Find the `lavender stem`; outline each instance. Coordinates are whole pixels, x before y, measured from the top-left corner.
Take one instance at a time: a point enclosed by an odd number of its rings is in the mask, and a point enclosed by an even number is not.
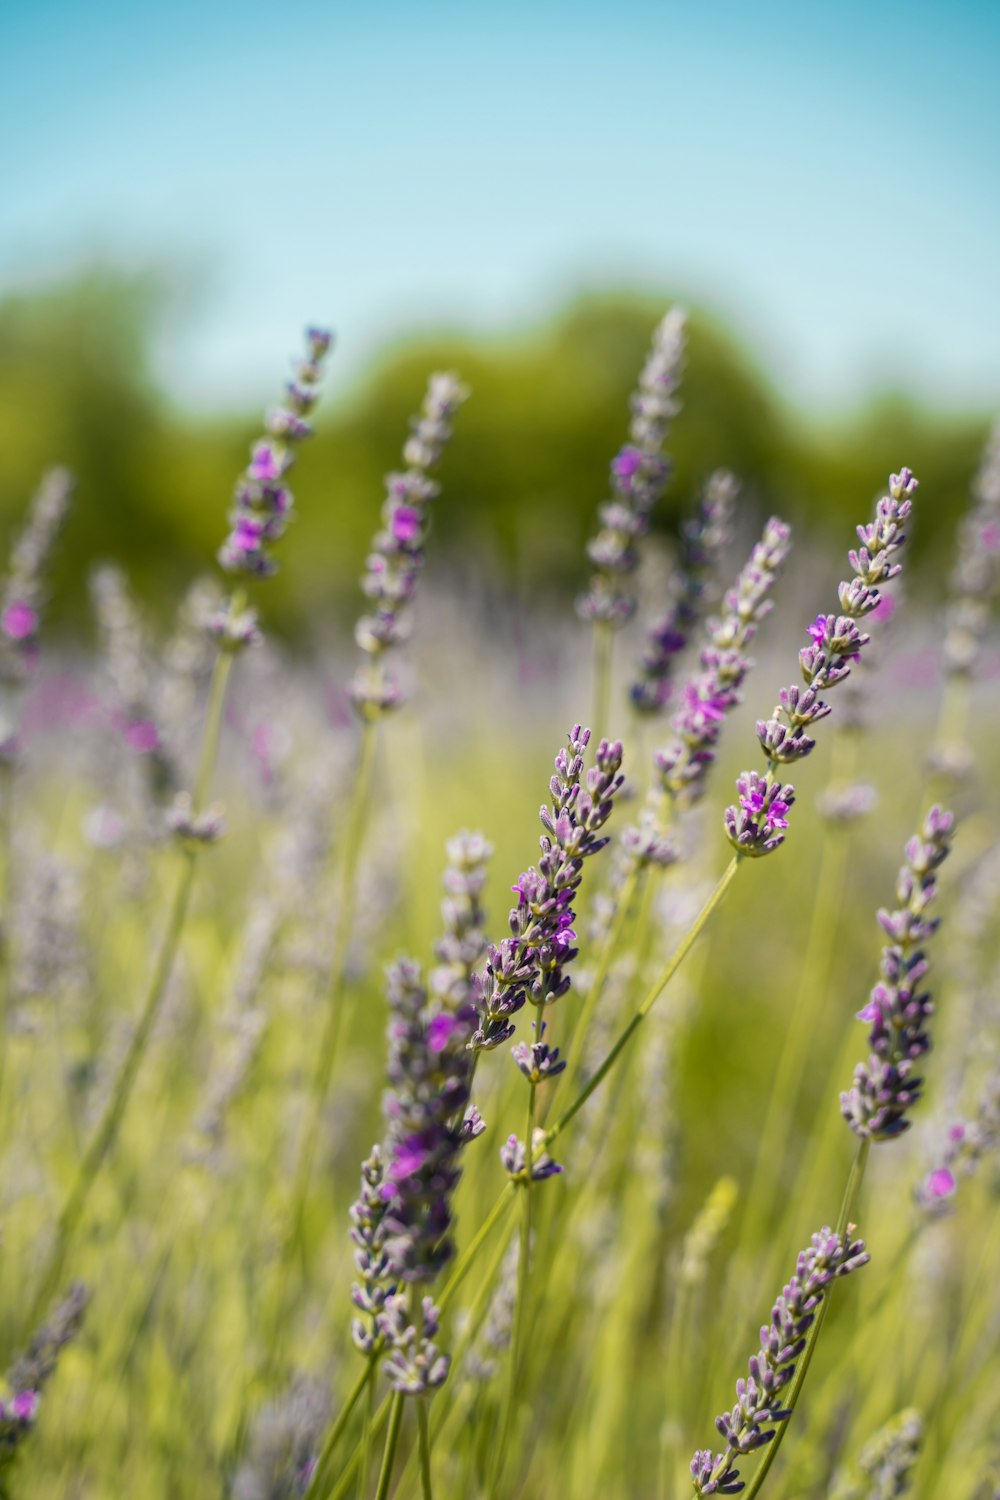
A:
[[[803,1351],[787,1397],[782,1401],[788,1415],[777,1425],[773,1440],[769,1443],[761,1463],[745,1491],[744,1500],[755,1500],[782,1443],[803,1386],[829,1307],[834,1287],[832,1282],[819,1308],[814,1322],[808,1333],[806,1346]],[[867,1137],[859,1140],[846,1187],[836,1228],[837,1237],[843,1238],[851,1221],[867,1163],[871,1141]]]
[[[427,1397],[419,1397],[417,1401],[418,1433],[418,1442],[422,1500],[433,1500],[432,1486],[431,1482],[430,1445],[428,1428]]]
[[[608,975],[614,955],[619,949],[622,935],[644,866],[635,863],[630,870],[621,889],[617,894],[615,912],[604,938],[591,984],[573,1032],[569,1050],[566,1074],[567,1085],[578,1082],[587,1035],[593,1021]]]
[[[404,1402],[404,1396],[397,1390],[393,1395],[389,1415],[389,1425],[375,1500],[386,1500],[389,1490],[402,1421]]]

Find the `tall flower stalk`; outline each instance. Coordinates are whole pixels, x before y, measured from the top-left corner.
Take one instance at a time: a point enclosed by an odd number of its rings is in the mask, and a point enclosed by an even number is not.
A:
[[[651,513],[665,492],[671,469],[663,450],[671,421],[680,409],[678,395],[685,345],[685,314],[678,308],[669,311],[655,331],[650,352],[631,401],[632,418],[628,440],[610,464],[611,496],[599,509],[600,529],[586,549],[594,570],[588,590],[578,601],[578,614],[594,626],[594,724],[598,733],[606,733],[611,685],[613,636],[635,613],[636,603],[633,581],[639,562],[638,544],[649,531]]]
[[[74,1181],[58,1217],[54,1241],[38,1285],[29,1321],[36,1321],[38,1308],[48,1301],[59,1279],[94,1183],[118,1135],[171,977],[186,920],[200,850],[218,839],[223,828],[220,812],[208,805],[234,656],[257,637],[256,617],[239,589],[210,621],[209,629],[218,643],[193,794],[180,794],[167,816],[167,824],[178,846],[179,858],[167,918],[135,1029],[96,1127],[84,1149]],[[306,357],[296,368],[296,379],[288,387],[286,404],[268,417],[266,434],[252,446],[250,462],[236,486],[230,534],[219,553],[222,566],[235,575],[264,577],[275,570],[269,549],[283,532],[291,511],[292,496],[283,481],[293,463],[298,444],[312,432],[305,418],[318,398],[324,363],[332,337],[321,329],[308,330]]]
[[[344,830],[337,895],[335,941],[327,985],[326,1014],[292,1189],[291,1222],[293,1234],[299,1230],[314,1165],[324,1108],[334,1073],[343,1027],[343,980],[357,897],[357,876],[373,782],[377,726],[382,717],[401,706],[405,697],[392,657],[409,634],[417,587],[424,565],[432,502],[441,490],[429,473],[438,463],[451,436],[455,414],[469,393],[454,373],[432,374],[421,410],[411,423],[411,433],[403,448],[404,470],[387,475],[382,526],[374,538],[360,587],[373,606],[357,623],[355,634],[364,658],[351,684],[351,698],[362,723],[360,752]]]

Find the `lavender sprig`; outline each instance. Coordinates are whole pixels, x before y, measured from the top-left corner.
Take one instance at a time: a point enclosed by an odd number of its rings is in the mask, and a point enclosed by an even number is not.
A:
[[[439,486],[429,478],[429,471],[436,466],[450,437],[455,413],[469,393],[454,373],[436,373],[431,375],[423,405],[402,452],[406,470],[387,476],[387,496],[383,509],[383,527],[376,533],[361,586],[373,609],[356,623],[355,637],[366,658],[356,673],[349,692],[361,718],[375,719],[403,703],[403,691],[386,656],[406,639],[410,628],[409,615],[422,569],[430,519],[430,505],[439,493]]]
[[[774,1305],[770,1322],[760,1329],[760,1351],[749,1360],[749,1378],[737,1380],[737,1405],[717,1418],[716,1425],[726,1444],[724,1452],[717,1454],[708,1449],[696,1451],[690,1466],[695,1496],[738,1493],[745,1487],[734,1460],[766,1446],[775,1436],[777,1427],[791,1415],[779,1395],[792,1379],[820,1307],[832,1282],[865,1265],[870,1258],[862,1240],[835,1233],[827,1226],[812,1237],[811,1245],[799,1254],[795,1272]]]
[[[481,902],[492,847],[480,833],[461,832],[447,843],[448,864],[444,876],[446,895],[441,909],[445,932],[434,948],[440,964],[431,971],[430,986],[437,999],[448,1009],[455,1010],[469,1005],[472,995],[475,969],[485,953],[484,913]]]
[[[230,518],[231,529],[218,554],[219,563],[227,573],[258,578],[270,576],[277,570],[269,549],[284,534],[292,512],[293,495],[283,482],[295,460],[297,446],[313,433],[307,418],[318,399],[325,359],[332,345],[332,335],[326,330],[311,328],[306,331],[306,355],[295,368],[295,378],[286,385],[285,403],[271,411],[266,418],[265,434],[253,444],[249,464],[237,483]]]
[[[979,1101],[975,1116],[972,1120],[956,1122],[949,1127],[946,1144],[935,1165],[920,1184],[915,1194],[918,1204],[929,1214],[939,1214],[946,1210],[957,1191],[959,1179],[974,1176],[983,1159],[1000,1146],[1000,1068],[994,1067],[987,1080]]]
[[[934,806],[927,815],[919,833],[906,844],[906,861],[899,873],[896,890],[898,909],[878,911],[878,921],[889,939],[882,952],[881,979],[858,1018],[869,1023],[870,1058],[856,1067],[853,1088],[841,1094],[841,1113],[859,1138],[880,1141],[893,1139],[909,1128],[908,1113],[921,1096],[923,1080],[913,1071],[932,1043],[926,1026],[933,1011],[930,994],[920,987],[930,966],[922,945],[934,934],[940,922],[925,915],[937,895],[936,872],[949,853],[954,829],[954,816]]]
[[[46,473],[31,502],[26,522],[12,549],[8,571],[0,592],[0,681],[16,684],[22,680],[31,663],[36,647],[45,595],[45,574],[54,543],[65,521],[75,486],[74,478],[67,469],[55,468]]]
[[[959,525],[957,554],[951,580],[952,601],[947,614],[944,669],[948,676],[969,676],[974,672],[982,642],[989,623],[991,601],[1000,586],[1000,424],[998,420],[989,435],[972,489],[972,504]]]
[[[807,731],[831,711],[820,695],[845,679],[871,638],[859,630],[856,622],[875,611],[881,599],[879,587],[899,574],[900,565],[890,560],[906,540],[903,528],[911,512],[917,481],[906,467],[889,479],[889,494],[878,501],[874,522],[856,528],[862,546],[847,555],[855,577],[839,585],[840,614],[820,614],[807,629],[813,643],[800,651],[799,660],[805,689],[792,685],[781,690],[772,718],[757,722],[757,736],[769,764],[765,776],[745,771],[736,782],[740,801],[726,809],[724,821],[729,841],[741,855],[764,856],[780,846],[789,822],[785,816],[795,799],[794,786],[777,782],[776,769],[807,757],[816,744]]]
[[[648,533],[651,512],[664,493],[670,476],[670,465],[662,451],[671,419],[681,410],[677,395],[683,365],[685,316],[681,309],[671,309],[654,332],[651,351],[641,373],[637,390],[631,400],[632,418],[628,441],[611,463],[612,498],[599,508],[600,530],[586,550],[595,570],[587,593],[578,600],[577,610],[583,619],[617,628],[627,622],[637,607],[630,579],[639,565],[637,542]]]
[[[521,875],[515,887],[519,900],[509,913],[510,938],[488,948],[488,961],[475,986],[479,1023],[468,1044],[473,1051],[493,1049],[509,1039],[515,1029],[512,1018],[529,999],[540,1011],[569,991],[571,980],[565,970],[576,957],[573,900],[582,880],[584,862],[609,842],[600,832],[611,815],[615,797],[625,779],[620,773],[623,753],[621,742],[600,741],[594,766],[584,774],[584,754],[591,732],[575,724],[569,736],[569,747],[559,751],[550,785],[553,805],[541,807],[540,818],[544,829],[539,864]]]
[[[678,656],[685,648],[700,619],[706,596],[721,554],[729,539],[735,502],[739,489],[739,480],[727,470],[717,470],[707,480],[695,514],[681,528],[681,544],[675,583],[676,596],[670,608],[649,626],[637,676],[632,685],[630,694],[633,705],[641,713],[650,715],[662,712],[669,701],[672,689],[672,675]]]

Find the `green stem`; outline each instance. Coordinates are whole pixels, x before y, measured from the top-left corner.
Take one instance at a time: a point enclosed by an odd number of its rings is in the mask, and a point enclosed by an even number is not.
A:
[[[389,1417],[389,1425],[375,1500],[385,1500],[388,1494],[399,1438],[402,1420],[404,1397],[398,1390],[392,1398]]]
[[[308,1500],[316,1500],[321,1493],[321,1487],[327,1478],[334,1452],[353,1412],[374,1373],[376,1360],[371,1356],[367,1356],[364,1366],[342,1407],[326,1438],[306,1494]],[[370,1418],[366,1426],[366,1437],[374,1424]]]
[[[431,1477],[431,1455],[428,1426],[427,1398],[419,1397],[417,1402],[419,1458],[422,1500],[433,1500]]]
[[[75,1181],[57,1221],[54,1243],[30,1311],[28,1326],[34,1326],[59,1283],[67,1253],[102,1165],[115,1142],[172,973],[188,909],[197,861],[197,847],[182,849],[181,864],[170,905],[166,929],[159,948],[142,1010],[104,1111],[79,1163]],[[219,745],[226,694],[233,661],[232,652],[220,650],[215,659],[193,801],[194,814],[202,811],[209,795]],[[241,607],[234,598],[233,608]]]
[[[367,1500],[372,1452],[372,1428],[375,1409],[376,1365],[374,1358],[368,1357],[368,1376],[366,1384],[366,1400],[365,1425],[362,1442],[362,1460],[359,1487],[359,1500]]]
[[[377,721],[365,719],[363,726],[359,760],[346,828],[337,907],[337,927],[327,995],[327,1014],[314,1077],[310,1110],[295,1173],[292,1200],[291,1225],[293,1233],[299,1228],[315,1158],[325,1105],[335,1067],[342,1031],[343,1010],[341,988],[352,932],[356,900],[357,872],[372,781],[376,746]]]
[[[779,1451],[803,1386],[830,1304],[835,1283],[830,1282],[811,1328],[787,1397],[782,1400],[787,1414],[776,1429],[774,1438],[768,1445],[762,1461],[744,1493],[744,1500],[755,1500]],[[836,1230],[838,1236],[844,1236],[851,1221],[869,1155],[870,1140],[864,1137],[858,1144],[841,1207]]]
[[[439,1309],[443,1313],[450,1304],[482,1247],[492,1235],[493,1230],[512,1201],[516,1184],[510,1180],[496,1199],[492,1208],[471,1242],[456,1262],[451,1274],[438,1300]]]
[[[568,1085],[578,1081],[587,1034],[590,1028],[606,982],[614,955],[619,951],[622,935],[639,881],[642,866],[634,865],[619,892],[613,917],[603,941],[593,979],[574,1029],[568,1057],[565,1077]]]
[[[608,735],[607,724],[610,700],[614,634],[608,621],[596,621],[594,625],[594,650],[593,715],[591,728],[598,741]]]
[[[2,1092],[3,1073],[6,1057],[10,1000],[11,960],[10,943],[13,914],[13,812],[15,767],[11,761],[5,759],[0,762],[0,858],[2,862],[0,909],[0,1096]]]
[[[735,854],[689,930],[604,1059],[564,1113],[545,1133],[545,1146],[549,1145],[567,1126],[603,1081],[681,965],[723,898],[740,865],[742,856]]]

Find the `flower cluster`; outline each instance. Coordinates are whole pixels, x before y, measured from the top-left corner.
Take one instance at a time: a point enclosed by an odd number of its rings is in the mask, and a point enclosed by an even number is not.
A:
[[[380,1334],[390,1352],[383,1366],[391,1387],[401,1395],[422,1396],[441,1386],[447,1378],[451,1359],[439,1350],[434,1341],[439,1331],[439,1312],[429,1296],[422,1299],[419,1329],[411,1314],[410,1299],[406,1293],[395,1293],[387,1298],[384,1310],[378,1320]]]
[[[972,504],[959,526],[957,556],[951,580],[952,601],[947,614],[945,642],[945,671],[950,675],[968,676],[974,670],[983,638],[989,625],[991,601],[1000,585],[1000,425],[998,421],[990,434],[972,490]]]
[[[295,367],[294,379],[287,383],[284,404],[268,413],[264,435],[252,445],[250,462],[238,482],[229,519],[232,527],[218,554],[219,563],[227,573],[260,578],[272,575],[276,567],[268,549],[285,533],[294,499],[283,481],[294,462],[297,445],[313,433],[307,418],[318,398],[324,362],[333,341],[331,333],[314,327],[306,331],[306,355]]]
[[[539,1009],[563,996],[571,985],[565,969],[576,958],[573,899],[582,879],[584,861],[604,847],[609,840],[599,834],[612,812],[614,800],[623,783],[621,742],[600,741],[594,764],[584,775],[584,755],[591,732],[576,724],[570,733],[568,749],[561,749],[555,760],[555,773],[550,782],[552,806],[543,806],[539,814],[544,829],[539,864],[521,875],[515,888],[519,900],[509,913],[510,938],[489,947],[486,969],[476,977],[475,1000],[480,1022],[468,1045],[474,1050],[492,1049],[509,1039],[515,1029],[512,1018],[529,1000]]]
[[[651,351],[640,376],[638,388],[631,401],[632,418],[628,441],[611,463],[612,498],[599,507],[600,531],[587,547],[588,557],[596,570],[587,593],[577,603],[581,618],[619,627],[635,612],[636,600],[628,582],[638,565],[637,541],[648,532],[650,514],[666,489],[671,467],[662,452],[670,421],[681,410],[677,397],[685,344],[685,314],[679,309],[670,310],[654,333]]]
[[[739,481],[728,471],[718,470],[709,477],[695,513],[682,527],[674,600],[670,608],[648,628],[638,676],[631,686],[631,699],[636,709],[643,714],[655,714],[663,711],[670,699],[672,674],[678,656],[685,648],[700,618],[707,594],[722,551],[729,541],[734,506],[739,490]]]
[[[483,1127],[477,1116],[467,1122],[465,1115],[471,1079],[471,1059],[465,1046],[475,1014],[468,1006],[458,1011],[430,1009],[418,965],[401,959],[388,970],[389,1027],[388,1091],[384,1105],[388,1129],[387,1165],[382,1192],[389,1205],[385,1223],[385,1247],[393,1274],[407,1282],[431,1282],[454,1252],[451,1237],[451,1199],[460,1176],[459,1157],[462,1146]]]
[[[474,972],[485,951],[484,914],[481,902],[492,847],[480,833],[461,832],[446,845],[449,863],[444,874],[445,898],[442,909],[445,933],[435,946],[435,954],[440,963],[430,973],[430,989],[442,1005],[453,1011],[470,1005]]]
[[[894,1500],[908,1491],[912,1470],[918,1459],[924,1432],[923,1418],[918,1410],[909,1407],[889,1420],[863,1448],[858,1458],[857,1467],[863,1478],[859,1483],[847,1476],[837,1481],[830,1492],[830,1500]]]
[[[356,1308],[367,1316],[368,1322],[356,1317],[352,1325],[352,1336],[355,1347],[366,1356],[373,1353],[379,1341],[378,1320],[387,1298],[396,1288],[385,1283],[390,1269],[385,1246],[386,1231],[385,1220],[388,1203],[383,1191],[385,1176],[381,1148],[375,1144],[370,1155],[362,1165],[360,1193],[350,1211],[351,1226],[350,1235],[355,1245],[354,1261],[359,1278],[352,1287],[352,1299]]]
[[[841,1094],[841,1112],[855,1134],[878,1141],[895,1138],[909,1127],[908,1112],[921,1095],[923,1079],[914,1072],[918,1059],[931,1048],[927,1023],[933,1011],[930,995],[921,988],[929,966],[922,944],[934,934],[940,922],[926,915],[937,894],[936,872],[950,851],[954,825],[953,815],[934,806],[928,813],[918,834],[906,844],[906,861],[899,873],[896,890],[898,908],[878,911],[878,922],[889,939],[882,951],[881,976],[859,1018],[869,1023],[870,1058],[856,1067],[853,1088]]]
[[[947,1143],[935,1166],[927,1175],[916,1191],[917,1202],[930,1214],[943,1212],[956,1192],[959,1178],[974,1175],[983,1159],[1000,1145],[1000,1068],[995,1067],[989,1076],[979,1102],[974,1120],[955,1122],[948,1130]]]
[[[41,1392],[54,1375],[64,1348],[75,1339],[81,1328],[90,1294],[82,1283],[74,1283],[64,1298],[55,1306],[49,1319],[35,1334],[28,1348],[8,1371],[7,1381],[14,1394],[6,1400],[0,1400],[0,1493],[7,1494],[2,1472],[14,1459],[21,1443],[31,1430],[37,1417]]]
[[[810,1247],[800,1253],[795,1272],[774,1305],[770,1322],[760,1329],[760,1351],[749,1360],[749,1378],[737,1380],[737,1402],[733,1409],[716,1418],[716,1426],[727,1446],[720,1455],[706,1449],[695,1452],[690,1468],[697,1497],[737,1493],[745,1487],[733,1459],[759,1450],[774,1438],[777,1424],[787,1419],[791,1412],[783,1408],[780,1393],[793,1378],[797,1362],[806,1345],[808,1332],[831,1283],[866,1264],[869,1258],[863,1241],[837,1234],[827,1227],[812,1236]]]
[[[324,1427],[329,1417],[330,1398],[326,1381],[299,1375],[281,1397],[265,1405],[255,1417],[250,1430],[247,1455],[237,1471],[232,1484],[232,1500],[298,1500],[308,1492]]]
[[[453,372],[432,374],[422,407],[403,450],[405,471],[388,475],[382,528],[376,533],[360,587],[373,607],[358,620],[354,635],[366,659],[356,673],[349,691],[360,715],[371,719],[400,705],[404,698],[396,676],[385,660],[386,653],[406,639],[410,626],[409,613],[422,569],[430,519],[430,503],[439,495],[439,486],[429,478],[429,471],[436,466],[450,437],[456,411],[469,394]]]
[[[72,496],[75,482],[68,470],[57,468],[46,473],[31,503],[27,520],[13,547],[7,576],[0,591],[0,679],[16,684],[23,678],[33,659],[44,600],[44,575],[55,540],[64,522]]]
[[[533,1132],[531,1166],[531,1181],[542,1181],[562,1172],[562,1168],[545,1150],[545,1130],[537,1126]],[[511,1134],[500,1149],[500,1162],[511,1179],[523,1182],[526,1177],[527,1159],[525,1145],[516,1135]]]
[[[784,841],[785,814],[794,797],[793,787],[783,786],[772,796],[776,768],[809,756],[816,743],[807,731],[831,711],[820,695],[845,679],[871,637],[859,631],[857,622],[877,609],[882,597],[878,587],[898,575],[901,566],[891,560],[906,539],[903,528],[911,512],[917,481],[906,467],[889,479],[889,494],[878,501],[874,521],[856,529],[862,546],[847,555],[855,577],[839,585],[840,614],[820,614],[807,629],[812,642],[798,653],[804,688],[793,685],[781,690],[772,718],[757,722],[757,736],[769,764],[765,779],[747,772],[738,779],[739,802],[725,810],[725,829],[731,844],[741,854],[759,856],[772,852]]]

